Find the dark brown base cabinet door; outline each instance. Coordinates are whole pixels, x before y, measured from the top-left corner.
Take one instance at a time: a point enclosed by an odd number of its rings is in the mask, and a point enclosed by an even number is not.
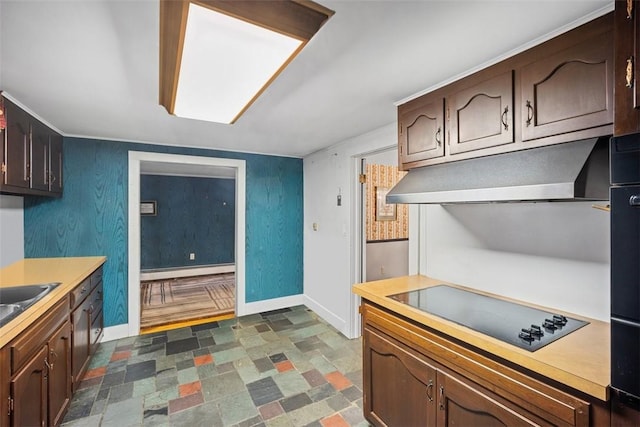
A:
[[[72,312],[73,333],[72,344],[72,372],[73,390],[76,390],[82,375],[89,361],[90,347],[90,313],[89,306],[91,301],[87,298],[82,305]]]
[[[407,426],[435,426],[435,392],[436,370],[418,356],[406,350],[385,337],[369,329],[365,329],[364,350],[364,379],[365,394],[364,409],[367,420],[375,425],[392,427]]]
[[[40,426],[44,427],[47,423],[47,378],[46,361],[48,348],[45,344],[40,350],[14,378],[11,382],[10,388],[13,399],[13,409],[11,417],[11,426],[18,427],[31,426],[35,427]]]
[[[49,341],[49,354],[48,358],[49,366],[48,388],[49,404],[49,426],[59,425],[62,421],[62,418],[70,402],[71,396],[71,371],[70,367],[71,357],[70,353],[71,347],[71,330],[69,322],[65,322],[56,332]]]
[[[484,426],[488,427],[535,426],[541,425],[526,418],[483,393],[477,387],[469,385],[462,381],[442,372],[438,372],[438,427],[451,426]]]
[[[607,32],[591,39],[586,40],[572,47],[526,66],[521,69],[521,107],[522,137],[523,141],[609,125],[613,122],[613,32]]]

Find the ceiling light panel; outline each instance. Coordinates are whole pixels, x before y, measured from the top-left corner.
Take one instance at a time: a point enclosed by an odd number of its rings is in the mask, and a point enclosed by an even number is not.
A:
[[[160,20],[160,102],[172,114],[182,117],[224,123],[234,123],[295,56],[334,12],[312,2],[292,0],[258,1],[173,1],[161,0]]]

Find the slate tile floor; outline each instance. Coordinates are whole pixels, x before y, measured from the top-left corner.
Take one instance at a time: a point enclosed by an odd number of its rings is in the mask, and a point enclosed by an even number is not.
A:
[[[93,358],[63,422],[63,426],[118,426],[266,426],[280,427],[291,426],[330,427],[347,426],[368,426],[362,415],[362,356],[361,341],[347,339],[303,305],[296,307],[163,332],[102,343]]]

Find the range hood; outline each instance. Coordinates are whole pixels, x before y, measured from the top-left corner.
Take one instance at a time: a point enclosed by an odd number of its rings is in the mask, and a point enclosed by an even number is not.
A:
[[[387,194],[387,203],[425,204],[491,202],[542,201],[594,201],[609,200],[609,137],[601,137],[464,160],[422,167],[410,170]]]

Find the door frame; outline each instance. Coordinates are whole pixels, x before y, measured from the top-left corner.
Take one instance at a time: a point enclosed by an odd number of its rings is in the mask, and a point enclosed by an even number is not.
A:
[[[244,315],[246,311],[245,296],[245,261],[246,167],[246,160],[182,155],[149,152],[129,151],[128,182],[128,332],[129,336],[139,335],[140,329],[140,211],[140,175],[144,168],[150,166],[157,167],[178,165],[188,171],[189,167],[200,170],[204,168],[230,168],[235,169],[235,186],[236,208],[235,241],[236,288],[235,309],[236,316]],[[199,172],[198,177],[207,177]]]

